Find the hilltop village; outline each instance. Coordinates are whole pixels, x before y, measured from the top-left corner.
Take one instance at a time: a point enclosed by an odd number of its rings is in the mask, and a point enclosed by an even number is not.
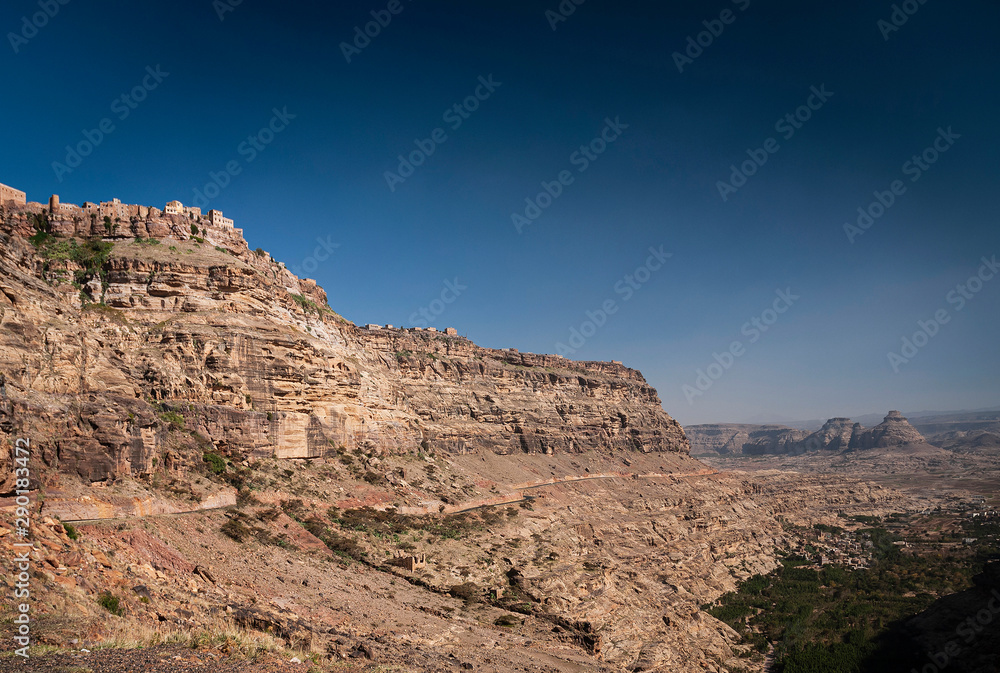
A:
[[[201,208],[184,206],[180,201],[169,201],[162,210],[155,207],[132,204],[123,204],[117,197],[107,202],[84,202],[82,206],[70,203],[61,203],[59,195],[53,194],[49,199],[47,213],[50,217],[78,221],[84,218],[106,219],[119,226],[125,221],[133,223],[137,220],[155,219],[165,215],[185,217],[193,221],[225,229],[234,230],[234,220],[224,217],[222,210],[210,210],[203,216]],[[31,206],[44,208],[43,203],[27,202],[26,193],[6,185],[0,184],[0,204],[9,208],[31,210]],[[243,230],[235,230],[242,234]]]
[[[124,204],[117,197],[109,201],[94,202],[86,201],[81,205],[61,202],[59,195],[51,194],[47,205],[39,202],[28,202],[26,192],[0,183],[0,206],[9,213],[20,212],[36,218],[36,227],[43,226],[47,228],[46,233],[67,237],[146,238],[174,238],[180,240],[204,241],[238,255],[251,251],[243,235],[243,229],[235,228],[233,219],[225,217],[221,210],[211,209],[204,213],[201,208],[188,206],[177,200],[167,202],[163,208],[134,204]],[[413,333],[441,334],[459,339],[457,329],[451,327],[440,329],[433,327],[396,327],[392,325],[367,324],[359,328],[372,334]],[[312,279],[296,278],[289,283],[294,293],[325,300],[325,296]],[[255,252],[266,264],[276,264],[293,279],[283,264],[271,259],[269,254],[258,248]],[[517,354],[517,349],[508,349]]]

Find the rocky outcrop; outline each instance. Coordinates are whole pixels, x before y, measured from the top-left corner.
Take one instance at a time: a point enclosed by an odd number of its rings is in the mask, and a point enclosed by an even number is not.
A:
[[[327,308],[325,293],[313,281],[298,279],[262,251],[252,252],[237,231],[203,226],[196,237],[183,217],[153,217],[131,224],[130,238],[69,239],[95,233],[89,220],[43,222],[37,204],[4,213],[0,236],[0,371],[6,375],[7,411],[0,420],[18,431],[31,433],[46,463],[89,482],[151,475],[157,466],[178,469],[199,462],[205,451],[217,451],[231,457],[315,458],[334,454],[339,447],[364,447],[378,454],[488,450],[498,454],[600,451],[688,452],[687,438],[639,372],[615,363],[575,362],[560,357],[481,348],[466,339],[438,332],[357,328]],[[26,240],[41,225],[52,232]]]
[[[800,442],[797,448],[802,451],[818,450],[833,451],[842,451],[851,448],[853,439],[862,429],[862,425],[852,422],[850,418],[839,417],[828,420],[820,430],[810,435]]]
[[[766,443],[769,438],[777,438],[788,432],[796,432],[782,426],[764,426],[748,424],[706,424],[685,427],[685,432],[691,444],[691,455],[708,455],[717,454],[721,455],[740,454],[744,452],[744,447],[748,444],[755,446]],[[798,440],[807,434],[802,432]]]
[[[908,421],[899,411],[890,411],[881,424],[869,430],[858,433],[852,443],[852,448],[862,449],[885,448],[925,443],[925,439]]]
[[[757,454],[784,453],[797,453],[801,442],[809,433],[804,431],[787,428],[775,428],[758,430],[749,433],[748,441],[742,446],[742,453],[750,455]]]
[[[883,423],[869,430],[845,417],[839,417],[828,420],[821,429],[813,433],[777,426],[717,425],[688,427],[687,431],[692,440],[692,450],[697,454],[746,454],[751,455],[774,454],[786,454],[795,455],[815,451],[843,452],[850,450],[865,450],[927,443],[924,437],[897,411],[890,411]],[[742,444],[737,448],[732,445],[742,440]]]

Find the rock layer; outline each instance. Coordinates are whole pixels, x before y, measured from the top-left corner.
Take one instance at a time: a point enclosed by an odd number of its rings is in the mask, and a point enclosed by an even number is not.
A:
[[[821,429],[813,433],[777,426],[720,425],[695,426],[687,428],[695,453],[738,454],[758,455],[765,454],[788,454],[795,455],[812,451],[841,452],[851,450],[865,450],[898,447],[914,444],[925,444],[926,440],[899,411],[890,411],[882,423],[869,430],[848,418],[840,417],[829,419]]]
[[[575,362],[559,357],[481,348],[461,337],[426,331],[359,329],[327,308],[325,292],[310,280],[298,279],[262,251],[252,252],[237,230],[202,227],[203,238],[192,237],[188,220],[171,215],[131,223],[130,238],[105,238],[113,247],[102,259],[80,253],[83,237],[71,244],[68,236],[91,236],[95,225],[88,221],[50,221],[51,236],[29,243],[44,214],[36,203],[19,210],[4,211],[0,235],[0,369],[7,378],[4,424],[31,432],[45,461],[88,482],[150,474],[157,464],[179,469],[210,449],[237,458],[248,455],[306,459],[330,455],[342,446],[365,446],[381,454],[482,450],[503,454],[599,451],[688,452],[687,438],[639,372],[615,363]]]

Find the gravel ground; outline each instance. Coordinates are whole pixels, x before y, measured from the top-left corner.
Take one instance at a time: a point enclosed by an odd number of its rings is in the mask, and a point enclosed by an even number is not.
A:
[[[49,654],[28,659],[9,655],[0,657],[0,673],[28,672],[35,673],[199,673],[210,671],[214,673],[306,673],[309,669],[309,664],[298,664],[274,657],[266,657],[254,662],[209,651],[201,651],[175,646],[159,646],[140,650],[100,650],[88,653]]]

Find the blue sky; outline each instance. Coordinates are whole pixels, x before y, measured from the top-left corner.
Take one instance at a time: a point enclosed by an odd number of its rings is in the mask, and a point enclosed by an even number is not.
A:
[[[891,31],[892,3],[688,2],[665,3],[586,1],[552,27],[557,1],[285,3],[245,0],[219,15],[225,1],[53,3],[43,23],[39,1],[11,0],[0,11],[6,102],[2,109],[0,180],[42,201],[55,192],[68,202],[109,199],[160,206],[175,198],[188,203],[230,164],[239,170],[209,203],[244,227],[247,240],[324,285],[333,308],[356,323],[413,324],[421,309],[484,346],[567,353],[575,359],[619,360],[642,371],[673,415],[686,424],[762,417],[815,418],[889,410],[977,408],[998,405],[1000,282],[986,281],[960,311],[947,295],[1000,251],[998,46],[994,38],[1000,10],[997,2],[925,3]],[[844,228],[898,179],[906,191],[853,243]],[[896,372],[888,356],[941,309],[950,319]],[[520,233],[511,218],[562,174],[573,180]],[[53,167],[106,118],[116,127],[70,173]],[[775,149],[738,190],[720,196],[719,184],[771,138]],[[915,183],[903,166],[940,137],[951,128],[947,148]],[[755,341],[751,320],[768,319],[779,289],[799,297]],[[402,181],[386,179],[419,145],[434,150]],[[378,17],[386,24],[360,50],[341,47]],[[811,102],[790,138],[776,122]],[[677,58],[703,31],[701,52],[677,68]],[[708,368],[735,343],[740,345],[729,369]],[[130,104],[120,98],[144,82],[157,85]],[[660,246],[670,259],[641,269]],[[258,135],[278,112],[280,132]],[[592,161],[573,154],[594,141]],[[603,322],[597,312],[608,300],[615,311]],[[572,342],[573,328],[591,336]]]

